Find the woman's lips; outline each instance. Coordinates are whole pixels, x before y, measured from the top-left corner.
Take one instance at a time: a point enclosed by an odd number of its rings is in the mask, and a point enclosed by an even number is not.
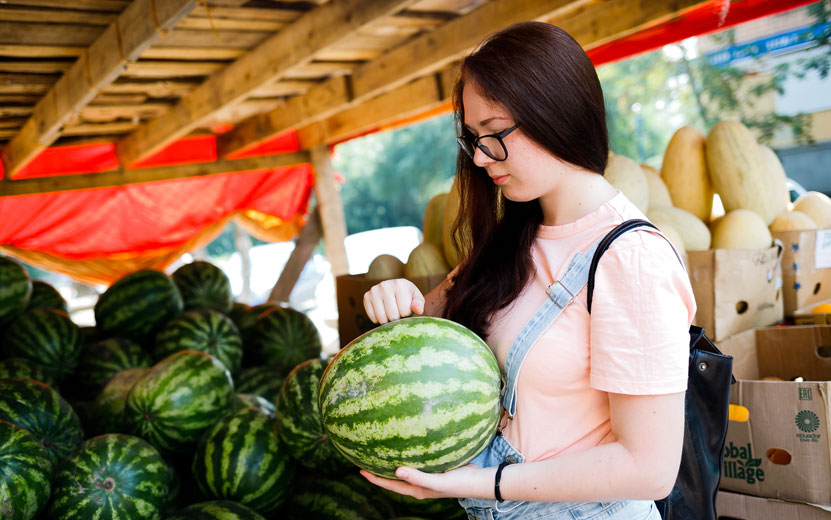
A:
[[[500,176],[491,177],[495,185],[501,185],[507,182],[509,175],[502,175]]]

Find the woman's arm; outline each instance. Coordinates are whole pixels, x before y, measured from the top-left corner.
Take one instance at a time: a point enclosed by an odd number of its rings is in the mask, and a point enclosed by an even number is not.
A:
[[[610,443],[548,460],[507,466],[502,473],[500,487],[502,497],[507,500],[584,502],[626,499],[660,499],[666,497],[674,485],[681,458],[684,422],[684,392],[653,396],[640,396],[609,394],[612,431],[616,440]],[[403,481],[383,479],[362,471],[363,475],[371,481],[390,490],[420,498],[447,497],[494,498],[494,480],[496,468],[480,468],[470,465],[444,474],[428,474],[408,468],[401,469],[396,473]]]

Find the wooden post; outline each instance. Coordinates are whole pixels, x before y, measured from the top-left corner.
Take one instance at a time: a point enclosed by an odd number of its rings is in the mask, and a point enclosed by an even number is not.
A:
[[[293,250],[268,298],[268,302],[281,303],[289,303],[290,295],[304,267],[310,258],[321,237],[321,227],[318,207],[310,215],[309,219],[297,239]]]
[[[349,273],[348,261],[345,248],[346,226],[344,213],[340,195],[340,188],[336,180],[328,147],[322,146],[311,149],[310,154],[315,173],[315,189],[323,235],[325,252],[335,277]]]

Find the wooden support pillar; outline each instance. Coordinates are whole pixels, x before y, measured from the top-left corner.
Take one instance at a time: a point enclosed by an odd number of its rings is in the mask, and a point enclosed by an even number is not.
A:
[[[310,258],[321,237],[321,226],[318,208],[314,209],[297,239],[293,250],[268,298],[268,302],[275,303],[289,303],[290,295],[304,267]]]
[[[321,146],[311,149],[310,154],[315,173],[315,189],[323,236],[325,252],[335,277],[349,273],[348,261],[345,248],[346,226],[344,213],[340,195],[340,187],[335,179],[335,174],[328,147]]]

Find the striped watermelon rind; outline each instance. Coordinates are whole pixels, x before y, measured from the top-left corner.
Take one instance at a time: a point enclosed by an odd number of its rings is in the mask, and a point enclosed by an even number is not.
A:
[[[286,504],[285,509],[287,518],[309,520],[388,520],[394,516],[393,508],[384,495],[379,494],[376,487],[357,474],[349,474],[338,478],[320,477],[311,478],[307,476],[298,480],[293,491]]]
[[[122,371],[133,368],[149,368],[153,363],[152,358],[137,344],[130,340],[123,338],[110,338],[93,343],[83,349],[76,371],[76,384],[85,391],[94,397],[113,376]]]
[[[13,423],[33,433],[45,446],[53,463],[57,463],[68,455],[82,442],[84,435],[79,417],[67,401],[47,384],[29,378],[0,378],[0,419]]]
[[[272,416],[257,408],[245,408],[222,418],[203,434],[196,448],[192,466],[192,473],[200,489],[205,496],[236,501],[262,513],[272,512],[284,501],[289,491],[294,472],[290,457],[277,432],[277,428]]]
[[[182,298],[174,282],[163,272],[151,269],[144,269],[132,273],[118,280],[112,285],[98,298],[94,310],[97,331],[103,337],[124,337],[140,342],[151,341],[156,331],[165,323],[183,310]]]
[[[21,427],[0,419],[0,518],[7,520],[29,520],[35,517],[46,505],[50,497],[53,466],[46,449],[36,436]]]
[[[400,466],[407,466],[434,473],[443,472],[465,465],[486,447],[495,434],[500,414],[500,371],[493,353],[483,341],[467,328],[446,319],[427,317],[412,317],[388,323],[359,336],[337,354],[321,377],[319,402],[324,428],[335,446],[348,459],[358,466],[383,477],[396,478],[393,471]]]
[[[10,322],[14,317],[25,309],[30,299],[32,291],[32,281],[24,267],[16,261],[8,257],[0,255],[0,327]]]
[[[264,517],[252,509],[239,503],[227,500],[214,500],[194,504],[179,510],[172,514],[165,517],[165,520],[265,520]]]
[[[106,434],[86,440],[73,454],[62,463],[55,477],[52,500],[49,509],[49,518],[53,520],[69,520],[101,518],[121,519],[144,518],[159,518],[161,509],[168,497],[169,471],[167,464],[157,450],[144,440],[134,436],[122,434]]]
[[[56,384],[54,378],[48,374],[46,370],[36,362],[23,358],[17,358],[13,357],[0,360],[0,378],[28,378],[40,381],[56,388]]]
[[[181,293],[185,309],[209,308],[222,313],[227,313],[231,310],[233,303],[233,297],[229,278],[220,268],[208,262],[202,261],[195,261],[180,267],[172,273],[171,277]]]
[[[120,371],[107,381],[92,404],[92,419],[94,432],[98,434],[113,433],[128,433],[124,413],[127,396],[134,383],[147,372],[148,368],[137,367]]]
[[[58,382],[75,370],[83,347],[83,340],[80,330],[64,312],[47,308],[38,308],[22,312],[6,330],[6,351],[10,357],[21,357],[35,362],[42,366],[46,372]]]
[[[198,350],[212,355],[218,359],[234,374],[239,368],[243,357],[242,342],[238,329],[231,319],[216,310],[204,308],[187,311],[172,319],[160,329],[157,335],[153,352],[154,358],[158,360],[181,350]]]
[[[62,311],[68,313],[69,309],[66,301],[60,293],[53,286],[46,282],[39,280],[34,280],[32,283],[32,291],[30,299],[26,308],[27,310],[37,308],[50,308]]]
[[[192,448],[204,431],[225,414],[234,396],[234,388],[230,373],[224,365],[213,356],[199,351],[183,350],[159,361],[137,380],[129,391],[125,407],[125,420],[133,433],[147,440],[163,452],[176,452]]]
[[[334,473],[352,467],[351,463],[335,449],[323,428],[318,403],[318,386],[327,364],[324,360],[317,358],[300,363],[289,373],[284,382],[275,402],[275,408],[280,435],[292,457],[305,467],[327,473]]]
[[[300,311],[287,307],[280,307],[269,310],[261,314],[254,329],[250,335],[251,352],[255,363],[274,366],[284,374],[288,374],[295,366],[309,359],[320,357],[322,346],[319,332],[310,318]]]
[[[255,394],[271,402],[274,402],[280,390],[285,375],[276,367],[265,365],[247,368],[234,375],[235,387],[239,393]]]

